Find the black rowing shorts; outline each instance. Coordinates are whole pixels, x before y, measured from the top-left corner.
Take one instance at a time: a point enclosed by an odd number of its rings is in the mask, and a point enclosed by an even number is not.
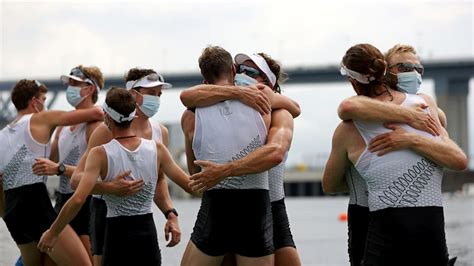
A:
[[[196,245],[199,250],[210,256],[221,256],[227,253],[234,253],[238,255],[249,257],[261,257],[269,255],[274,252],[273,238],[273,229],[271,207],[268,190],[256,189],[241,190],[223,189],[216,189],[207,191],[203,195],[201,205],[191,237],[191,241]]]

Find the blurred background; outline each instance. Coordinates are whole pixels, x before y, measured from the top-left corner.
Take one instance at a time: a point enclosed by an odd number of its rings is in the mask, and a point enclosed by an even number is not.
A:
[[[153,68],[164,76],[165,80],[174,84],[173,88],[163,92],[159,113],[153,118],[165,124],[170,130],[171,150],[176,159],[184,165],[183,150],[183,139],[179,123],[184,108],[179,101],[179,90],[201,82],[197,60],[206,45],[220,45],[232,54],[265,52],[280,62],[290,75],[290,80],[282,86],[284,94],[298,101],[303,112],[295,121],[295,133],[287,165],[286,193],[290,196],[312,196],[321,194],[320,178],[331,147],[332,132],[340,121],[336,113],[338,105],[343,99],[354,95],[351,85],[339,76],[338,66],[346,50],[357,43],[370,43],[384,52],[397,43],[409,44],[415,47],[426,69],[421,91],[435,98],[448,115],[448,132],[470,157],[469,172],[446,172],[444,190],[458,196],[453,213],[464,215],[461,225],[453,227],[458,233],[451,241],[447,222],[448,240],[460,246],[473,246],[474,240],[472,228],[474,212],[473,202],[474,162],[474,1],[446,0],[353,1],[345,0],[321,1],[283,0],[261,1],[254,0],[226,1],[80,1],[0,1],[0,124],[4,125],[16,115],[9,99],[9,92],[16,81],[23,78],[41,80],[52,90],[48,94],[50,109],[71,110],[63,93],[66,87],[60,84],[58,77],[79,64],[98,66],[105,75],[106,85],[124,85],[123,75],[132,67]],[[335,229],[330,239],[335,241],[336,253],[302,254],[304,265],[346,265],[345,229]],[[294,201],[289,205],[309,207],[336,204],[338,208],[327,207],[321,212],[343,212],[347,201],[339,198],[332,201]],[[294,227],[304,223],[300,230],[305,232],[313,218],[297,213],[289,207],[289,215],[295,217]],[[0,266],[4,249],[11,258],[16,251],[12,241],[3,246],[0,242]],[[460,263],[470,264],[473,253],[455,249],[463,258]],[[189,206],[191,228],[199,203]],[[171,187],[174,198],[186,197],[179,188]],[[313,248],[312,244],[303,243],[302,251]],[[319,241],[319,231],[314,233],[314,243]],[[106,93],[101,93],[99,104],[103,102]],[[49,188],[55,190],[53,177]],[[316,248],[328,248],[320,244]],[[10,236],[5,231],[5,240]]]

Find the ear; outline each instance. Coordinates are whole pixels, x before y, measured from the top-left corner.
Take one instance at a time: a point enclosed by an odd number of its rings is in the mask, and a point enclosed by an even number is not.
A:
[[[235,64],[232,64],[232,76],[234,77],[235,76],[237,72],[237,68]]]
[[[210,83],[206,80],[203,80],[203,84],[208,84]]]
[[[95,84],[91,84],[87,87],[86,91],[87,89],[86,94],[88,95],[92,95],[96,89],[96,85]]]

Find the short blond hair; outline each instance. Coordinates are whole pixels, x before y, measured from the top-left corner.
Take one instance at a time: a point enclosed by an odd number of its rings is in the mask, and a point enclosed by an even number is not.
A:
[[[406,53],[411,53],[415,55],[417,55],[415,48],[412,46],[404,44],[396,44],[396,45],[389,49],[384,55],[386,61],[389,62],[390,62],[393,56],[397,54]]]
[[[100,89],[104,88],[104,83],[105,83],[103,75],[101,71],[98,67],[94,66],[86,66],[80,65],[76,68],[78,68],[82,71],[89,77],[95,81],[100,88]],[[99,91],[95,90],[92,96],[92,99],[93,103],[96,103],[98,99],[98,92]]]

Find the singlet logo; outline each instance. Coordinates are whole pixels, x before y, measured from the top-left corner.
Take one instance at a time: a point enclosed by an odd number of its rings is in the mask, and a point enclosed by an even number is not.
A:
[[[66,165],[77,165],[77,164],[80,159],[81,153],[80,155],[79,147],[77,144],[68,154],[64,160],[61,162]],[[70,187],[69,178],[63,175],[60,178],[59,191],[62,193],[72,193],[74,190]]]
[[[437,164],[424,158],[405,172],[383,191],[383,196],[379,196],[379,199],[384,203],[392,207],[403,207],[407,206],[414,207],[422,193],[422,191],[429,183],[438,166]]]
[[[225,116],[230,115],[232,114],[232,110],[229,106],[225,106],[222,108],[220,108],[220,111],[221,115]]]
[[[136,194],[131,196],[125,197],[120,197],[108,194],[105,197],[108,205],[111,204],[108,208],[113,214],[115,216],[123,216],[134,215],[138,213],[148,212],[149,207],[154,195],[156,183],[152,182],[146,182],[142,189]]]
[[[17,175],[20,169],[23,165],[23,162],[28,152],[26,145],[23,145],[15,154],[6,166],[3,171],[4,179],[4,187],[5,189],[13,187],[14,183],[14,179]]]
[[[240,189],[243,184],[244,178],[245,180],[245,175],[242,176],[228,177],[221,181],[216,187],[217,188],[221,188]],[[232,161],[238,160],[246,156],[253,151],[259,147],[263,145],[262,144],[260,140],[260,135],[258,134],[249,144],[238,153],[233,156],[232,157]]]

